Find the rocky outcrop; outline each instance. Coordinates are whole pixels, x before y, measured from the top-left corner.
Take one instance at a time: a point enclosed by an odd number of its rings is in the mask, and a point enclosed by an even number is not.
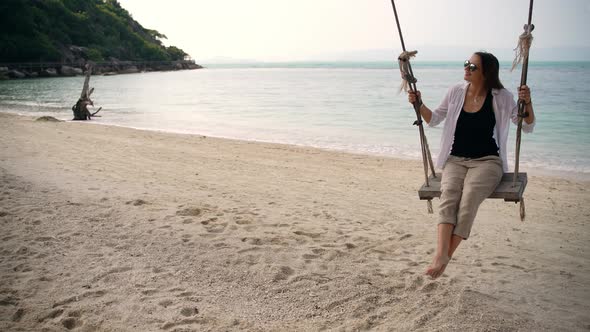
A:
[[[7,73],[8,77],[10,78],[14,78],[18,79],[21,78],[25,78],[26,76],[26,74],[17,70],[9,70]]]
[[[160,71],[191,70],[204,68],[192,60],[170,61],[123,61],[113,58],[106,62],[88,62],[92,67],[92,75],[106,75],[129,74],[141,72]],[[0,80],[5,79],[17,79],[41,77],[76,76],[80,76],[84,74],[83,69],[86,63],[78,59],[77,62],[69,62],[65,64],[59,63],[34,63],[12,64],[0,67]]]
[[[8,71],[9,71],[8,67],[0,67],[0,80],[5,80],[9,79],[8,75]]]
[[[204,68],[191,60],[161,61],[126,61],[111,57],[105,61],[97,62],[87,60],[92,57],[88,48],[80,46],[71,45],[69,46],[61,46],[59,50],[63,61],[59,63],[35,63],[33,62],[21,63],[0,64],[0,80],[5,79],[16,79],[42,77],[73,76],[79,76],[84,75],[84,69],[87,64],[91,65],[93,75],[106,75],[129,74],[141,72],[160,71],[189,70],[199,69]],[[155,42],[159,42],[147,32],[145,38],[151,38]]]

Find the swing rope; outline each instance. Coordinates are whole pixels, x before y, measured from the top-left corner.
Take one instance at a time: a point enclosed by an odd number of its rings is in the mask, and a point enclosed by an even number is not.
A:
[[[400,73],[403,81],[399,91],[410,91],[414,93],[417,91],[416,84],[417,80],[414,76],[410,62],[410,59],[416,55],[418,51],[406,51],[405,45],[394,0],[391,1],[403,51],[398,58]],[[436,178],[433,161],[424,131],[423,122],[421,118],[420,109],[422,102],[419,98],[412,104],[418,119],[413,124],[419,127],[419,132],[424,170],[425,182],[426,186],[429,186],[428,166],[430,165],[432,176]],[[432,200],[428,198],[427,205],[428,213],[433,213]]]
[[[532,42],[533,37],[531,33],[535,26],[531,24],[533,7],[533,0],[530,0],[528,20],[528,23],[524,25],[524,32],[520,35],[517,47],[514,49],[516,53],[515,56],[511,71],[522,61],[522,69],[520,86],[526,85],[527,80],[528,68],[529,52]],[[515,168],[512,186],[515,187],[518,179],[520,152],[522,124],[523,119],[530,115],[525,110],[526,105],[524,100],[518,100],[518,120],[516,137],[515,160]],[[521,198],[520,203],[520,213],[521,221],[524,221],[525,217],[525,211],[524,198]]]

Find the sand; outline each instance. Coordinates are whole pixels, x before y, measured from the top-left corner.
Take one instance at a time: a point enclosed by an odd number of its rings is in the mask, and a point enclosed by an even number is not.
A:
[[[427,214],[426,204],[416,197],[423,176],[420,162],[291,146],[146,131],[87,123],[35,121],[31,118],[0,112],[0,330],[5,331],[313,331],[317,330],[354,331],[590,331],[590,205],[590,182],[536,174],[531,169],[526,193],[527,221],[520,223],[517,204],[488,199],[481,207],[470,240],[463,242],[442,278],[431,280],[423,275],[435,248],[437,200],[434,214]]]

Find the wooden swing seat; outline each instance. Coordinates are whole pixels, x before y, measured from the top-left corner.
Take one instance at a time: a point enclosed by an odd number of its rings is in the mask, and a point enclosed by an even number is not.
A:
[[[513,181],[514,173],[504,173],[500,183],[492,194],[487,198],[500,199],[504,199],[504,201],[517,202],[522,202],[524,191],[527,184],[527,173],[522,173],[518,172],[518,179],[513,187]],[[441,189],[440,191],[442,174],[438,174],[436,178],[430,175],[429,180],[429,186],[423,185],[418,192],[420,200],[430,200],[441,196]]]

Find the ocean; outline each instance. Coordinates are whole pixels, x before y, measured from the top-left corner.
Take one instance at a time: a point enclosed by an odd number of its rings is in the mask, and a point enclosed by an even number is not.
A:
[[[405,95],[397,93],[401,82],[397,64],[381,62],[299,62],[295,63],[205,65],[207,69],[170,72],[155,72],[110,76],[93,76],[89,84],[96,89],[92,97],[96,106],[104,108],[91,123],[113,125],[151,130],[307,146],[358,153],[410,159],[421,159],[418,130],[414,125],[415,114]],[[530,62],[527,84],[531,87],[537,122],[534,134],[523,134],[520,170],[590,177],[590,62]],[[70,77],[0,81],[0,110],[28,115],[49,115],[64,120],[72,119],[71,107],[79,97],[84,77]],[[416,62],[412,64],[424,101],[431,109],[437,106],[450,85],[462,81],[463,70],[462,62]],[[510,73],[510,64],[502,62],[500,74],[503,84],[515,94],[520,81],[520,68]],[[435,128],[425,127],[433,158],[437,155],[442,126]],[[512,128],[509,144],[509,165],[513,167],[516,127]]]

